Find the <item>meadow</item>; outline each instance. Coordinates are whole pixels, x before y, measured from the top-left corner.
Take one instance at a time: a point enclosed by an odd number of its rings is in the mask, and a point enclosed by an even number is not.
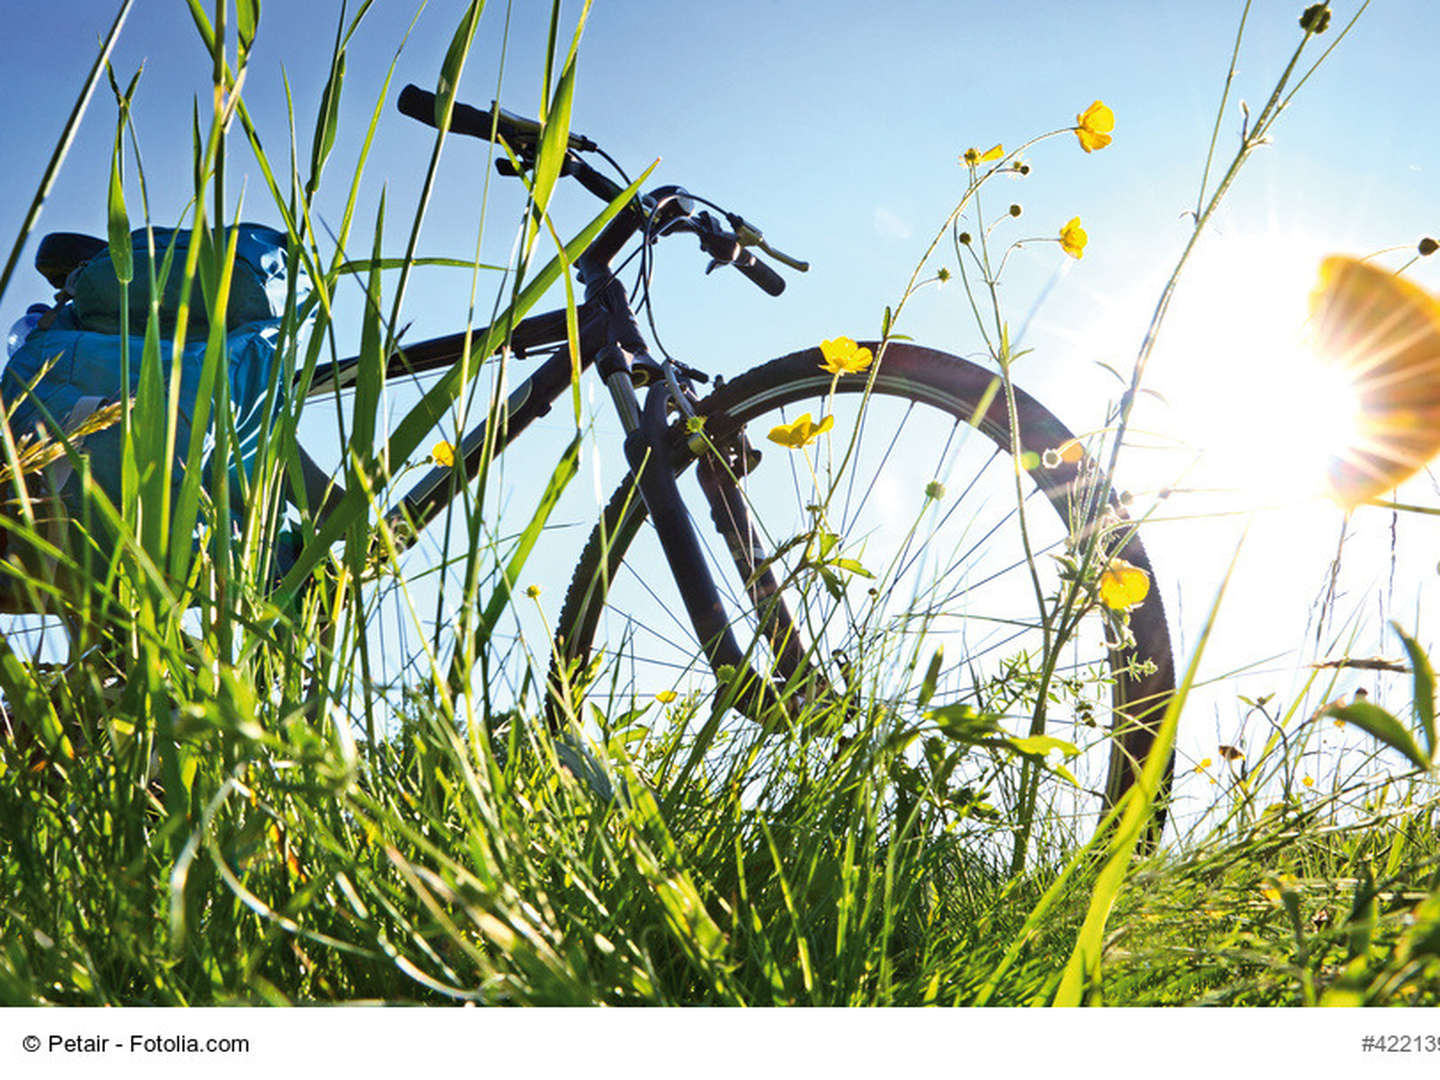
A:
[[[939,618],[911,637],[921,599],[955,595],[938,579],[900,589],[872,552],[852,552],[821,510],[849,480],[845,435],[791,423],[750,436],[801,480],[804,521],[773,526],[801,559],[805,596],[891,599],[903,610],[850,639],[841,706],[797,682],[771,724],[741,718],[733,671],[712,679],[696,648],[668,682],[630,654],[618,630],[584,670],[553,668],[539,555],[576,464],[611,434],[577,393],[554,410],[573,447],[532,472],[489,459],[417,547],[389,506],[421,470],[453,467],[467,415],[499,414],[506,391],[505,319],[577,301],[569,268],[592,234],[552,220],[590,9],[553,2],[544,34],[542,130],[523,168],[528,197],[507,265],[429,258],[417,240],[454,134],[436,129],[415,207],[369,204],[372,136],[393,118],[399,53],[375,101],[351,96],[346,57],[371,5],[342,13],[319,96],[266,123],[246,106],[248,57],[267,26],[259,0],[181,8],[214,84],[178,147],[141,147],[129,110],[143,78],[106,67],[127,3],[77,99],[0,280],[0,296],[27,291],[22,255],[86,110],[113,110],[113,162],[103,207],[111,256],[128,265],[130,232],[152,221],[146,169],[194,173],[182,224],[198,233],[241,220],[273,220],[289,239],[289,287],[259,460],[204,489],[201,460],[238,455],[233,428],[168,449],[180,407],[166,374],[185,337],[151,310],[137,354],[138,392],[104,418],[122,437],[121,497],[108,500],[64,441],[36,446],[4,426],[0,469],[11,486],[58,459],[73,460],[102,544],[59,549],[33,503],[15,496],[0,513],[12,540],[52,559],[7,562],[7,596],[50,619],[0,639],[0,1002],[10,1005],[168,1005],[352,1003],[602,1005],[1440,1005],[1440,844],[1434,680],[1418,612],[1384,630],[1385,656],[1365,656],[1359,628],[1373,598],[1335,592],[1346,533],[1306,629],[1318,651],[1272,694],[1201,673],[1228,604],[1229,572],[1192,582],[1208,606],[1200,634],[1175,642],[1176,694],[1146,703],[1149,751],[1118,790],[1110,710],[1118,652],[1148,631],[1137,612],[1173,570],[1133,566],[1114,555],[1132,536],[1184,518],[1192,477],[1151,429],[1148,369],[1190,266],[1253,154],[1276,138],[1368,6],[1296,5],[1284,54],[1255,57],[1274,87],[1231,124],[1250,4],[1241,13],[1184,243],[1104,415],[1076,421],[1077,442],[1035,455],[1013,437],[992,479],[1010,547],[981,531],[1020,584],[995,594],[1025,633],[966,661],[973,620],[938,647]],[[1019,247],[1085,255],[1083,219],[1032,226],[1008,185],[1062,152],[1083,167],[1110,147],[1116,116],[1099,100],[1063,103],[1041,134],[957,146],[955,206],[913,245],[913,274],[875,302],[873,348],[837,336],[823,346],[835,378],[878,370],[908,341],[911,311],[942,298],[957,311],[1011,421],[1033,392],[1003,277]],[[1402,276],[1438,246],[1418,241],[1332,270],[1312,321],[1363,423],[1324,443],[1331,512],[1387,516],[1396,537],[1438,513],[1408,481],[1440,446],[1429,434],[1440,303]],[[384,362],[404,334],[403,297],[435,268],[464,277],[475,351],[421,388],[388,385]],[[509,12],[477,0],[463,7],[430,81],[446,117],[474,49],[506,48]],[[315,440],[332,441],[342,496],[323,523],[285,516],[283,490]],[[302,418],[303,386],[354,342],[363,362],[331,428]],[[173,273],[213,311],[224,306],[236,255],[222,244],[196,244]],[[1041,538],[1034,479],[1083,459],[1090,473],[1074,516]],[[1176,755],[1177,733],[1204,721],[1213,694],[1240,701],[1250,741]],[[934,479],[898,532],[903,547],[960,489]],[[212,415],[229,415],[218,328],[204,349]],[[1198,518],[1265,512],[1205,491]],[[1255,668],[1270,662],[1263,646],[1225,640]],[[1372,694],[1341,693],[1342,677],[1373,674]],[[311,213],[321,189],[344,209],[338,220]],[[1109,486],[1138,453],[1134,492]],[[242,201],[230,174],[243,154],[250,179]]]

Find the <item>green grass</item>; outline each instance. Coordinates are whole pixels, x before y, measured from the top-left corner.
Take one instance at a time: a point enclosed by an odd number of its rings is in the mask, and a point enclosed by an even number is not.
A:
[[[989,984],[991,1004],[1023,1004],[1053,997],[1092,896],[1100,860],[1083,855],[1036,927],[1026,919],[1060,875],[1052,864],[1009,877],[1002,824],[963,817],[928,791],[906,787],[899,752],[854,744],[836,756],[800,742],[777,748],[736,732],[724,766],[683,781],[666,736],[631,744],[633,756],[612,758],[621,795],[606,803],[555,762],[556,745],[534,724],[471,735],[419,701],[396,736],[372,746],[343,735],[344,727],[260,707],[249,736],[228,721],[226,699],[178,723],[183,793],[166,792],[98,688],[77,687],[66,711],[82,730],[71,762],[7,744],[0,807],[6,842],[0,992],[6,1002],[87,1004],[385,1000],[566,1004],[968,1004]],[[1356,793],[1288,802],[1132,865],[1103,945],[1100,999],[1110,1003],[1293,1004],[1326,1000],[1435,1004],[1440,988],[1440,857],[1435,804],[1374,806],[1355,812]],[[996,985],[1000,960],[1024,940]]]
[[[58,587],[31,566],[14,569],[15,587],[56,612],[63,658],[49,665],[0,641],[0,1003],[175,1004],[346,1002],[613,1004],[1013,1005],[1078,1001],[1115,1004],[1437,1003],[1440,998],[1440,849],[1433,782],[1433,685],[1420,678],[1405,718],[1345,713],[1378,741],[1366,768],[1315,766],[1318,699],[1307,686],[1275,711],[1276,737],[1242,778],[1223,774],[1209,806],[1179,808],[1158,852],[1137,843],[1155,807],[1158,767],[1116,811],[1117,828],[1095,833],[1059,774],[984,729],[924,711],[923,665],[913,658],[920,709],[872,708],[840,737],[823,719],[771,736],[732,717],[722,692],[636,702],[603,670],[591,681],[590,713],[553,735],[535,701],[546,658],[521,666],[524,689],[506,709],[467,689],[464,671],[510,664],[492,632],[514,602],[529,551],[574,464],[567,453],[524,530],[507,535],[486,514],[485,490],[461,498],[463,600],[445,619],[422,618],[408,591],[428,569],[406,573],[380,509],[387,486],[439,422],[468,406],[477,368],[496,342],[486,336],[383,438],[383,371],[445,135],[440,133],[403,255],[383,251],[383,208],[376,210],[371,259],[347,262],[369,147],[389,85],[368,110],[367,150],[346,167],[330,160],[344,92],[344,52],[365,11],[340,27],[313,145],[273,165],[240,98],[232,131],[217,119],[195,140],[197,190],[185,224],[200,230],[227,216],[224,160],[248,143],[315,293],[288,312],[284,374],[311,372],[338,336],[361,341],[364,374],[346,413],[345,497],[283,579],[270,561],[285,475],[294,473],[298,405],[284,403],[235,523],[226,498],[187,486],[169,518],[145,511],[166,497],[175,404],[163,392],[170,345],[150,326],[134,413],[124,413],[129,478],[120,506],[92,500],[112,542],[61,553]],[[554,285],[615,204],[574,237],[561,236],[544,216],[568,122],[582,22],[567,40],[555,4],[550,29],[543,139],[522,251],[505,281],[473,266],[475,292],[520,315]],[[1055,671],[1068,635],[1095,603],[1100,541],[1073,550],[1074,573],[1058,597],[1037,594],[1046,646],[1014,668],[1015,737],[1051,735],[1069,689]],[[195,19],[226,94],[244,69],[259,7],[245,2]],[[1312,69],[1298,62],[1315,35],[1307,33],[1232,163],[1197,202],[1197,237],[1244,162]],[[980,330],[1013,404],[1008,336],[982,231],[970,280]],[[126,161],[128,93],[117,84],[116,165],[106,204],[113,244],[122,243],[145,192]],[[382,583],[422,644],[398,672],[373,633]],[[477,2],[463,14],[436,84],[452,97],[483,13]],[[197,245],[179,274],[199,280],[209,305],[223,297],[227,253]],[[347,209],[335,238],[317,235],[310,209],[335,168]],[[1143,347],[1104,443],[1118,455],[1153,337]],[[335,294],[358,288],[368,301],[356,327],[331,322]],[[27,505],[4,519],[18,540],[43,543]],[[888,334],[928,271],[933,245],[886,322]],[[1401,749],[1418,767],[1392,778],[1380,745]],[[23,450],[5,430],[7,474],[23,470]],[[957,232],[982,176],[935,241]],[[56,150],[58,169],[90,88]],[[213,410],[226,415],[225,386],[215,379]],[[1157,329],[1185,257],[1156,309]],[[1425,671],[1424,655],[1406,638],[1411,664]],[[1183,694],[1168,721],[1184,723]]]

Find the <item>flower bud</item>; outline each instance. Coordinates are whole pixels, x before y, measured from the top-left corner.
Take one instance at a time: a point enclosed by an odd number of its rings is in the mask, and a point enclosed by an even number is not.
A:
[[[1011,216],[1017,218],[1022,214],[1022,207],[1018,204],[1011,204],[1008,211]]]
[[[1322,34],[1328,28],[1331,16],[1327,3],[1315,3],[1306,8],[1299,20],[1299,25],[1308,32],[1315,34]]]
[[[937,271],[936,276],[938,281],[942,283],[948,282],[952,276],[951,271],[947,268],[942,266]]]
[[[1426,237],[1421,239],[1418,245],[1418,251],[1420,256],[1428,257],[1440,249],[1440,242],[1430,237]]]
[[[968,232],[960,232],[958,239],[961,244],[967,246],[971,244],[972,240],[971,234]]]

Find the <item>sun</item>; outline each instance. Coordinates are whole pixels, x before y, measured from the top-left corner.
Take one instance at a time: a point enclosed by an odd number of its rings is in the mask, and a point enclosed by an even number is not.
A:
[[[1232,421],[1204,434],[1200,450],[1217,482],[1266,505],[1314,500],[1327,494],[1330,467],[1358,441],[1360,414],[1355,385],[1342,368],[1320,362],[1297,328],[1287,335],[1255,323],[1248,338],[1257,345],[1248,370],[1243,373],[1243,398],[1230,413]]]
[[[1153,370],[1168,408],[1155,422],[1160,432],[1186,455],[1186,485],[1233,499],[1236,508],[1276,506],[1314,500],[1325,495],[1330,464],[1355,444],[1360,433],[1360,401],[1347,367],[1318,358],[1309,333],[1309,303],[1321,259],[1317,246],[1294,236],[1224,237],[1205,247],[1182,278],[1168,325],[1163,330]]]

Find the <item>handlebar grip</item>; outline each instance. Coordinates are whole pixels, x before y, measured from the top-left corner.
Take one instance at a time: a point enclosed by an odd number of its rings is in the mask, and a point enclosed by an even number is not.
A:
[[[538,144],[543,128],[539,121],[528,119],[499,108],[484,110],[456,101],[452,108],[450,131],[458,134],[490,141],[492,130],[515,148],[529,147]],[[436,95],[410,83],[402,90],[396,105],[400,112],[430,126],[437,126],[435,119]],[[572,131],[568,136],[569,150],[591,151],[599,149],[592,139]]]
[[[454,133],[489,140],[492,129],[492,118],[491,113],[457,101],[453,104],[450,128]],[[436,97],[434,93],[424,90],[413,84],[409,84],[402,90],[396,105],[401,113],[430,126],[437,126],[435,117]],[[498,133],[509,138],[506,125],[502,119],[498,128]]]
[[[786,287],[786,281],[768,265],[746,250],[742,250],[731,264],[751,281],[769,295],[777,297],[783,293]]]
[[[403,114],[428,125],[435,126],[434,113],[435,97],[433,93],[428,92],[413,84],[407,84],[402,90],[397,101],[397,110]]]

